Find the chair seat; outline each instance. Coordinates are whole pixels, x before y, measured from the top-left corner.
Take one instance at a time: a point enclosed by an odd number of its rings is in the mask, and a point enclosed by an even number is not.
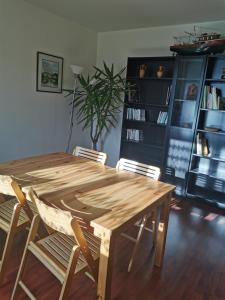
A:
[[[18,202],[16,198],[12,198],[0,204],[0,228],[1,228],[6,231],[8,231],[11,221],[14,208],[15,205],[19,203]],[[27,224],[29,220],[28,219],[28,218],[23,210],[22,209],[19,216],[18,225],[18,226],[22,226]]]
[[[74,238],[63,234],[58,232],[55,232],[49,236],[40,240],[36,243],[30,242],[29,249],[34,255],[39,257],[41,256],[46,258],[46,255],[50,257],[54,257],[55,263],[64,269],[68,267],[71,251],[73,247],[76,243]],[[96,237],[92,234],[88,232],[84,232],[85,237],[87,241],[89,248],[90,249],[94,260],[97,260],[99,257],[100,243],[100,239]],[[76,273],[84,269],[88,266],[85,259],[81,253],[79,256],[75,272]],[[50,259],[49,262],[51,264]]]

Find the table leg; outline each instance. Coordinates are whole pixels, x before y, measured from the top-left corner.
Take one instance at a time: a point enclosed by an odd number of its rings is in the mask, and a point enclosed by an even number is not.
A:
[[[4,195],[0,193],[0,204],[6,201]]]
[[[112,276],[113,264],[114,252],[115,244],[114,239],[109,232],[104,232],[102,235],[101,239],[100,256],[99,269],[98,282],[98,286],[97,290],[98,300],[110,300],[111,298],[111,286]]]
[[[165,198],[160,209],[160,218],[158,228],[157,237],[156,248],[154,265],[158,267],[161,267],[163,261],[165,248],[167,232],[169,216],[170,206],[169,206],[171,199],[171,193],[167,194],[169,195],[165,195]]]

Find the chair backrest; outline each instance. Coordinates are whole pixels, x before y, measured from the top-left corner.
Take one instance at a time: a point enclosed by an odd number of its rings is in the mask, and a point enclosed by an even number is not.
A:
[[[44,223],[48,226],[54,230],[64,234],[73,236],[74,234],[73,229],[72,231],[71,223],[73,218],[70,212],[61,210],[62,209],[55,208],[50,206],[46,204],[41,200],[38,197],[35,192],[32,189],[29,191],[29,195],[32,201],[34,202],[40,216]]]
[[[34,202],[40,216],[42,220],[47,226],[56,231],[62,233],[66,235],[74,236],[75,239],[78,245],[80,246],[82,253],[86,260],[93,277],[97,280],[97,273],[95,263],[88,245],[82,230],[75,216],[73,216],[69,211],[65,211],[61,209],[53,207],[44,203],[31,188],[29,192],[30,199]]]
[[[135,161],[122,158],[118,161],[116,168],[118,170],[124,170],[142,175],[149,177],[155,180],[158,180],[160,175],[160,169],[157,167],[141,163]]]
[[[0,175],[0,179],[1,193],[7,195],[15,195],[18,201],[21,205],[24,205],[26,203],[26,199],[20,187],[16,181],[11,176],[5,175]]]
[[[73,155],[86,158],[92,160],[93,160],[100,163],[104,165],[106,161],[107,157],[106,153],[102,152],[100,152],[93,150],[77,146],[74,150],[73,153]]]

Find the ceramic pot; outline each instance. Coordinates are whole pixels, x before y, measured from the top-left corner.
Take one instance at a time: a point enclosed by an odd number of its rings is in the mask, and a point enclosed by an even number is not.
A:
[[[141,64],[143,65],[140,65],[139,74],[139,78],[144,78],[145,76],[145,74],[147,67],[145,64]]]
[[[158,71],[156,72],[157,78],[162,78],[165,72],[165,67],[161,65],[160,64]]]

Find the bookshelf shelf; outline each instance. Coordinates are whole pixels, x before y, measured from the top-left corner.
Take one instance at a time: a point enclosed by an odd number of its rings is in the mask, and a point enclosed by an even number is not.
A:
[[[163,149],[163,146],[156,145],[152,144],[148,144],[144,142],[140,141],[139,142],[130,140],[122,139],[122,142],[125,143],[138,145],[142,146],[141,145],[151,148],[158,149]]]
[[[217,109],[213,109],[201,108],[200,111],[204,111],[215,112],[219,112],[224,113],[225,111],[225,110]]]
[[[204,156],[199,154],[193,153],[192,155],[196,157],[207,159],[212,160],[223,162],[225,162],[225,158],[222,158],[214,156],[210,157],[212,156]]]
[[[225,83],[225,79],[221,79],[211,78],[206,78],[205,81],[208,82],[218,82]]]
[[[196,169],[192,169],[194,170],[190,170],[190,172],[195,174],[204,175],[208,177],[211,177],[212,178],[221,180],[225,182],[225,173],[223,174],[216,174],[216,172],[212,173],[214,172],[210,172],[209,174],[209,171]]]
[[[215,202],[215,193],[213,193],[202,188],[198,188],[192,193],[188,192],[186,197],[193,198],[197,199],[203,202],[207,202],[208,204],[212,206],[216,206],[223,209],[225,208],[225,206],[224,202],[222,198],[223,197],[223,193],[216,193],[218,194],[218,198],[221,199],[221,200],[216,203]]]
[[[126,119],[125,121],[124,119],[124,122],[132,124],[136,124],[135,123],[139,125],[143,125],[154,126],[158,126],[164,128],[166,128],[166,124],[161,124],[147,121],[133,120]]]
[[[210,134],[225,135],[225,132],[223,131],[212,131],[200,129],[198,129],[197,132],[200,132]]]
[[[177,77],[177,80],[182,81],[200,81],[200,78],[196,78],[188,77],[189,78],[183,77]]]
[[[167,108],[170,106],[166,105],[161,104],[163,105],[151,103],[134,102],[125,102],[125,106],[136,107],[140,106],[147,107],[151,107],[160,108],[169,109]]]
[[[136,76],[132,77],[128,76],[130,77],[127,77],[127,80],[138,80],[142,81],[145,80],[149,80],[164,81],[171,81],[174,79],[171,77],[164,77],[160,78],[154,77],[148,77],[140,78]]]

